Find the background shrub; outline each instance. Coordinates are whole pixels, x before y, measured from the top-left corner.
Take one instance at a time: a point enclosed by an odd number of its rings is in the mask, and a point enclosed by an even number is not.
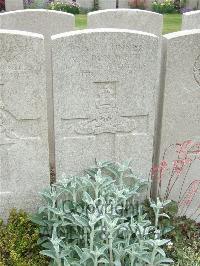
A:
[[[160,2],[156,0],[157,1],[152,2],[152,9],[153,11],[158,13],[163,14],[167,13],[168,14],[173,13],[177,13],[176,5],[175,5],[174,1],[170,0],[165,0],[164,2]]]
[[[61,11],[73,14],[78,14],[80,13],[80,9],[79,5],[75,2],[74,1],[66,3],[64,3],[59,1],[57,2],[53,2],[48,5],[48,7],[50,10],[54,10]]]
[[[164,217],[160,219],[159,223],[161,230],[166,232],[166,237],[172,240],[164,249],[167,255],[174,260],[174,266],[200,266],[200,224],[195,222],[195,221],[190,219],[185,216],[179,217],[177,216],[178,212],[178,205],[176,202],[172,202],[166,206],[163,211],[171,218],[169,220]],[[145,210],[148,215],[149,219],[152,220],[154,215],[147,200],[145,203]]]
[[[24,7],[27,8],[33,9],[42,8],[47,8],[48,5],[52,2],[54,1],[52,0],[44,0],[46,1],[42,0],[24,0]]]
[[[49,264],[48,260],[40,254],[39,255],[40,249],[37,243],[39,236],[39,231],[37,226],[31,222],[28,216],[24,211],[20,211],[12,210],[9,217],[7,225],[3,224],[3,220],[0,220],[0,266],[45,266]]]

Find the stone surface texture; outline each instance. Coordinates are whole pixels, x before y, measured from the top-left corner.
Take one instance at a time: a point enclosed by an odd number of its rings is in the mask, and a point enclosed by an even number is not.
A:
[[[43,34],[45,38],[45,46],[46,68],[47,86],[48,108],[49,132],[49,137],[50,163],[53,168],[55,166],[54,157],[54,143],[53,107],[52,77],[51,56],[51,51],[50,36],[56,34],[61,33],[75,29],[75,18],[73,15],[62,12],[57,11],[53,11],[41,9],[27,9],[27,10],[11,12],[7,13],[0,14],[0,29],[18,30],[31,32]]]
[[[12,11],[25,9],[24,8],[23,0],[5,0],[5,7],[6,11]]]
[[[154,129],[154,120],[156,105],[155,101],[156,89],[159,40],[155,35],[126,30],[106,29],[97,29],[72,32],[53,36],[53,76],[55,108],[56,154],[58,179],[64,172],[68,175],[77,173],[95,164],[95,160],[107,160],[122,161],[132,158],[134,171],[140,176],[147,178],[152,164]]]
[[[78,0],[76,1],[80,6],[82,8],[88,10],[92,10],[94,6],[94,0]]]
[[[29,212],[36,209],[40,202],[38,192],[49,185],[49,163],[47,117],[46,85],[45,72],[44,40],[42,35],[26,33],[15,31],[0,30],[0,126],[0,217],[7,218],[8,212],[12,207],[21,208]]]
[[[141,10],[131,9],[125,9],[121,8],[123,9],[116,9],[101,11],[92,12],[88,14],[88,28],[117,28],[143,31],[157,35],[161,35],[162,33],[163,20],[163,16],[159,14],[153,12]]]
[[[127,0],[119,0],[119,8],[129,8],[129,4]]]
[[[71,30],[73,30],[75,26],[75,20],[73,15],[62,12],[40,9],[25,9],[27,10],[22,10],[6,13],[0,14],[0,29],[18,30],[31,32],[38,33],[50,38],[51,35],[57,34]]]
[[[181,203],[180,214],[186,214],[195,218],[194,214],[196,209],[199,205],[200,183],[199,173],[200,163],[199,157],[200,137],[199,131],[200,125],[200,37],[200,30],[192,30],[164,35],[164,40],[166,64],[164,66],[164,74],[162,77],[162,84],[164,92],[163,98],[164,100],[161,132],[160,159],[166,161],[169,169],[162,178],[162,193],[164,196],[167,192],[167,185],[170,189],[169,197]],[[171,168],[175,169],[173,175],[169,174],[173,171]],[[190,198],[194,193],[194,198]]]
[[[100,11],[102,9],[111,9],[116,8],[116,0],[108,0],[110,1],[106,0],[99,0],[99,7]]]
[[[182,17],[182,30],[183,30],[200,29],[200,10],[196,10],[198,11],[193,11],[184,13]]]

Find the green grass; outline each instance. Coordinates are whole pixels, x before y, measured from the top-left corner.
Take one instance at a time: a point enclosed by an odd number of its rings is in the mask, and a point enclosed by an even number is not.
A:
[[[179,14],[168,14],[164,15],[164,21],[163,34],[164,34],[172,32],[179,31],[181,28],[182,16]]]
[[[75,20],[76,23],[76,27],[79,29],[83,29],[87,27],[87,15],[84,15],[80,14],[82,15],[77,15],[75,16],[76,22]]]
[[[164,15],[164,21],[163,34],[169,33],[172,32],[179,31],[181,28],[181,15],[179,14],[168,14]],[[79,29],[83,29],[87,27],[87,16],[82,14],[80,15],[76,15],[76,27]]]

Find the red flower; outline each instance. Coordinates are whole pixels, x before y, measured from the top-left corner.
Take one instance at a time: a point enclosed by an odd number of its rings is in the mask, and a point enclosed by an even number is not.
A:
[[[183,170],[184,166],[191,163],[192,161],[192,159],[188,158],[184,158],[186,159],[182,159],[174,160],[173,163],[173,171],[178,175],[180,175]]]

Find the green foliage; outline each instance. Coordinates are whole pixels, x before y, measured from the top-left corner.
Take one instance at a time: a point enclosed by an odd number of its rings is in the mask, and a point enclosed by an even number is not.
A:
[[[169,217],[163,210],[169,203],[169,201],[161,202],[158,198],[156,202],[150,202],[153,216],[151,222],[144,210],[142,203],[138,203],[138,199],[143,198],[142,192],[148,188],[148,183],[136,177],[129,165],[129,161],[122,164],[115,164],[108,162],[101,162],[94,168],[87,170],[85,176],[64,177],[63,180],[57,183],[42,193],[43,198],[46,202],[45,206],[40,208],[37,214],[32,217],[32,221],[40,226],[40,232],[42,236],[38,243],[43,247],[42,254],[52,259],[51,265],[65,266],[68,265],[85,265],[89,266],[106,265],[124,265],[139,266],[150,265],[152,266],[169,264],[173,262],[171,259],[167,258],[163,248],[170,240],[164,238],[159,226],[159,220],[164,217]]]
[[[175,1],[169,0],[165,0],[162,2],[160,2],[156,0],[152,2],[152,10],[155,12],[162,14],[166,14],[177,13],[176,6],[174,2]]]
[[[64,3],[59,1],[57,2],[53,2],[49,4],[48,8],[51,10],[61,11],[73,14],[78,14],[80,13],[80,9],[79,5],[75,2],[70,2]]]
[[[164,212],[171,218],[169,219],[162,217],[159,221],[159,226],[162,233],[167,238],[172,239],[164,248],[167,255],[173,259],[175,263],[174,266],[199,266],[200,264],[200,224],[198,224],[194,221],[188,218],[184,217],[177,217],[178,210],[178,206],[176,202],[172,202],[164,208]],[[148,214],[149,219],[152,220],[153,218],[153,213],[149,203],[145,200],[145,210]]]
[[[48,4],[49,3],[45,3],[47,2],[43,0],[24,0],[24,8],[27,9],[35,9],[46,8]]]
[[[32,223],[25,212],[21,211],[17,212],[16,210],[12,210],[9,217],[7,225],[3,225],[3,221],[0,221],[0,266],[43,266],[48,265],[48,260],[43,256],[39,254],[40,249],[37,244],[37,241],[39,237],[39,233],[38,226]]]
[[[168,233],[167,237],[169,237],[172,239],[173,245],[171,245],[167,248],[166,252],[173,258],[176,263],[175,265],[177,266],[186,265],[191,266],[189,265],[195,266],[200,265],[200,225],[189,219],[185,217],[178,217],[174,216],[171,220],[172,225],[174,226],[174,230],[169,233]],[[167,223],[167,221],[164,222]]]

